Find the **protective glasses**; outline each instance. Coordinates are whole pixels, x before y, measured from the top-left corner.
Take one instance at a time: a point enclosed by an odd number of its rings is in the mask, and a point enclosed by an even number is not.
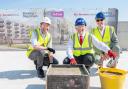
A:
[[[99,19],[97,20],[96,21],[96,22],[103,21],[103,19]]]

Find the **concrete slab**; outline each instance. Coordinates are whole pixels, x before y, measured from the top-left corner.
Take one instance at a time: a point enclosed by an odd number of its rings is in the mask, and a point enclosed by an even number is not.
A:
[[[42,79],[38,78],[35,70],[35,66],[34,66],[32,61],[28,59],[25,55],[25,51],[0,51],[0,89],[45,89],[45,79]],[[96,67],[96,65],[95,64],[91,70],[91,76],[90,85],[90,89],[101,89],[100,82],[100,81]],[[119,61],[118,68],[126,70],[128,70],[128,62],[127,64],[128,52],[126,51],[122,53],[120,58]],[[57,51],[55,55],[55,57],[59,59],[60,64],[62,64],[62,60],[66,57],[66,52],[64,51]],[[128,75],[126,78],[125,88],[123,89],[127,89],[128,85]],[[46,67],[43,69],[47,69]]]

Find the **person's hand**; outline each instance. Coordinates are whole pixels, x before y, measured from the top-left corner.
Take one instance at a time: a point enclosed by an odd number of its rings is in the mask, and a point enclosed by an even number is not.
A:
[[[48,55],[49,59],[52,59],[53,57],[53,52],[49,52]]]
[[[47,50],[50,50],[48,51],[53,52],[54,55],[55,51],[53,48],[49,48],[48,46]]]
[[[74,59],[76,58],[71,58],[70,60],[70,64],[77,64],[76,60]]]
[[[114,52],[111,50],[108,51],[108,56],[111,58],[115,59],[117,57],[116,52]]]
[[[103,53],[105,54],[101,55],[101,59],[99,60],[104,61],[109,59],[109,57],[107,53]]]
[[[54,59],[53,54],[52,52],[51,52],[49,52],[48,55],[50,63],[53,63],[53,57]]]

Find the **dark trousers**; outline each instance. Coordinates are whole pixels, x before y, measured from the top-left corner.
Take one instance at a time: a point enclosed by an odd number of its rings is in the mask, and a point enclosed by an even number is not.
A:
[[[94,64],[94,59],[95,61],[93,54],[88,54],[90,53],[76,57],[75,55],[74,57],[76,60],[77,64],[84,64],[88,71],[93,64]],[[63,64],[70,64],[70,60],[67,56],[63,61]]]
[[[51,64],[58,64],[58,61],[54,56],[51,63],[49,60],[49,58],[47,53],[36,50],[34,51],[30,54],[29,58],[34,61],[35,66],[36,64],[36,69],[39,69],[43,67],[44,66],[49,66]]]

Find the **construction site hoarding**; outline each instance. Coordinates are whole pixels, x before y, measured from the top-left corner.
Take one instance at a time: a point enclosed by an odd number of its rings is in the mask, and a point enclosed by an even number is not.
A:
[[[75,32],[75,27],[74,25],[75,21],[78,17],[82,17],[85,18],[87,25],[87,29],[89,30],[96,26],[95,17],[96,13],[100,12],[101,11],[105,14],[106,18],[105,20],[106,24],[107,24],[111,25],[115,27],[115,30],[117,30],[118,16],[118,11],[116,8],[98,9],[84,9],[86,8],[79,9],[69,8],[65,9],[61,8],[62,9],[46,8],[32,8],[30,9],[0,9],[0,41],[1,39],[0,44],[4,45],[9,44],[30,44],[30,41],[29,32],[35,29],[40,26],[40,22],[42,21],[42,18],[46,16],[50,18],[52,22],[52,23],[49,30],[52,36],[53,42],[53,47],[56,49],[65,49],[66,46],[65,46],[68,40],[70,35],[74,32]],[[61,47],[64,46],[63,48]],[[12,43],[9,43],[10,42]]]

